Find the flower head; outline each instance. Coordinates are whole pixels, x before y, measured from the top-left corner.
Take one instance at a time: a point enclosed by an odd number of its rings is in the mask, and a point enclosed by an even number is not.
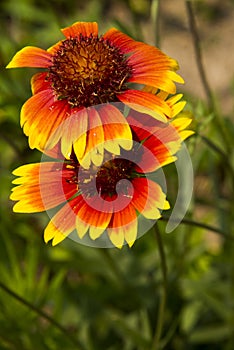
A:
[[[121,150],[120,156],[105,150],[103,163],[98,167],[91,163],[89,168],[84,168],[79,162],[74,151],[69,158],[65,160],[60,150],[60,143],[48,154],[58,159],[51,161],[21,166],[12,173],[20,178],[16,178],[13,183],[19,186],[13,188],[11,199],[17,201],[14,207],[14,212],[39,212],[63,205],[52,218],[45,230],[44,238],[47,243],[51,239],[55,246],[75,230],[81,239],[88,233],[90,238],[94,241],[106,232],[112,244],[120,248],[126,242],[131,247],[137,237],[138,227],[138,216],[143,215],[146,219],[157,220],[161,215],[161,210],[170,208],[160,185],[146,175],[175,160],[175,154],[180,148],[183,139],[192,133],[184,130],[191,121],[187,118],[178,118],[166,124],[134,111],[127,119],[133,135],[133,146],[131,150]]]
[[[99,37],[97,23],[78,22],[69,27],[62,29],[65,39],[60,41],[47,50],[34,47],[25,47],[14,56],[6,68],[25,67],[35,67],[47,69],[45,71],[34,75],[31,82],[33,96],[26,101],[21,110],[21,125],[25,133],[29,138],[29,147],[43,150],[53,148],[57,142],[61,141],[62,152],[65,157],[69,157],[73,149],[80,163],[88,151],[86,147],[87,143],[96,144],[97,133],[103,146],[102,150],[98,150],[99,156],[94,159],[98,166],[104,153],[105,142],[113,138],[110,129],[102,126],[115,121],[123,126],[115,129],[115,145],[119,146],[119,139],[128,139],[129,142],[121,146],[128,151],[131,147],[131,131],[121,111],[107,105],[111,102],[121,102],[141,111],[142,108],[147,108],[154,117],[165,121],[170,114],[170,109],[164,101],[150,92],[137,90],[131,87],[131,83],[147,85],[171,93],[175,92],[175,82],[183,82],[182,78],[174,72],[178,69],[177,62],[167,56],[155,47],[133,40],[128,36],[113,28],[109,30],[103,35]],[[106,108],[100,111],[93,106],[107,104]],[[97,132],[87,134],[87,130],[95,128]]]

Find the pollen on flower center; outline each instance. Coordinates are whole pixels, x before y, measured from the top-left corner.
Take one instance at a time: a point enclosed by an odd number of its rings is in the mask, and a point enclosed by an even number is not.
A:
[[[114,47],[104,38],[91,35],[87,37],[80,34],[80,36],[67,39],[62,42],[53,58],[53,65],[49,68],[48,79],[51,83],[55,93],[58,99],[66,99],[72,107],[77,107],[82,106],[87,107],[103,103],[117,101],[116,94],[126,89],[126,81],[131,75],[131,67],[127,64],[126,57],[120,52],[118,48]]]
[[[65,164],[65,169],[69,170],[69,177],[66,178],[66,182],[70,184],[76,184],[78,187],[78,191],[87,197],[91,197],[97,194],[104,198],[108,197],[110,198],[114,196],[118,193],[127,194],[128,192],[128,182],[123,182],[117,192],[117,187],[121,180],[126,180],[131,181],[135,176],[135,163],[128,159],[122,158],[118,158],[113,155],[112,158],[106,161],[98,168],[94,165],[93,163],[89,169],[84,169],[78,162],[73,152],[73,158]]]
[[[117,186],[120,181],[124,179],[131,181],[133,177],[133,172],[135,164],[129,160],[120,158],[116,158],[106,162],[102,165],[97,173],[96,178],[96,185],[97,191],[102,197],[107,195],[111,197],[117,194]],[[122,194],[128,192],[128,188],[125,187],[129,185],[126,181],[124,186],[119,189]]]

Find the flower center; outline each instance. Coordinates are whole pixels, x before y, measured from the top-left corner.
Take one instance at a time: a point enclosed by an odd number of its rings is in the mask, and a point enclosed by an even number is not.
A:
[[[127,195],[128,193],[129,182],[134,178],[134,170],[135,164],[128,160],[120,158],[113,158],[113,159],[106,161],[101,167],[91,166],[89,170],[80,167],[76,179],[80,193],[81,193],[87,197],[91,197],[97,194],[104,199],[108,197],[109,198],[121,193]],[[120,182],[123,179],[128,181]]]
[[[121,150],[121,155],[119,156],[114,155],[106,151],[104,155],[104,160],[102,165],[98,167],[92,163],[91,164],[89,169],[84,169],[79,163],[73,150],[71,154],[70,159],[65,161],[64,164],[65,169],[69,171],[69,179],[67,176],[65,182],[72,184],[76,184],[78,187],[78,194],[82,194],[87,197],[91,197],[97,195],[97,194],[104,199],[110,198],[120,194],[125,195],[129,195],[129,190],[131,193],[131,186],[130,182],[135,178],[142,177],[146,177],[138,165],[142,158],[144,151],[144,149],[141,144],[136,133],[132,130],[134,142],[132,149],[129,151]],[[122,180],[128,180],[126,181],[120,181]]]
[[[86,37],[80,34],[81,36],[67,39],[62,42],[53,58],[53,65],[49,68],[48,79],[51,83],[55,93],[58,99],[66,99],[72,107],[90,106],[108,102],[114,102],[118,101],[116,96],[119,92],[127,89],[126,83],[131,74],[131,68],[128,64],[126,58],[118,48],[112,46],[108,41],[101,37],[93,36]]]
[[[119,193],[127,195],[128,193],[129,182],[134,177],[133,174],[135,164],[129,160],[119,158],[115,158],[104,163],[100,168],[96,175],[96,185],[97,191],[102,198],[107,196],[112,197],[117,195],[117,187],[120,183],[118,190]],[[119,183],[124,179],[128,181]]]
[[[66,182],[70,184],[74,184],[78,185],[78,191],[87,197],[91,197],[97,194],[103,198],[110,198],[119,194],[123,194],[127,195],[129,191],[129,183],[136,175],[135,168],[136,164],[130,160],[122,158],[117,158],[113,155],[111,159],[104,162],[103,165],[98,168],[92,164],[89,169],[82,168],[74,156],[70,161],[64,163],[64,169],[69,172],[69,177],[66,178]],[[122,180],[127,180],[129,181],[119,182]]]

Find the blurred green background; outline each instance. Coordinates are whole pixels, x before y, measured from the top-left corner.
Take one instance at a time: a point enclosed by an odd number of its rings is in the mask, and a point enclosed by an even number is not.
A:
[[[0,232],[1,236],[0,253],[0,350],[55,350],[59,349],[106,350],[146,350],[150,349],[185,350],[210,349],[234,350],[234,252],[233,205],[234,168],[233,151],[234,125],[233,121],[234,77],[233,67],[234,57],[233,33],[234,13],[234,1],[228,0],[219,1],[209,0],[189,1],[193,6],[192,18],[187,2],[180,0],[101,0],[2,0],[0,4],[0,154]],[[35,45],[46,49],[62,38],[59,28],[71,25],[74,21],[98,21],[101,33],[114,26],[136,39],[161,47],[166,53],[179,61],[181,74],[187,83],[183,86],[178,86],[178,92],[183,92],[187,103],[186,110],[192,113],[196,134],[186,142],[194,168],[194,194],[186,217],[177,229],[169,234],[165,233],[167,217],[159,221],[156,231],[152,230],[136,241],[132,248],[114,249],[97,249],[77,244],[68,239],[54,248],[43,243],[43,231],[49,219],[46,214],[13,214],[12,209],[13,203],[8,199],[12,185],[12,170],[23,164],[40,161],[40,152],[30,149],[19,125],[20,107],[31,96],[30,79],[35,70],[31,69],[6,70],[5,67],[16,51],[27,45]],[[177,176],[175,164],[165,168],[168,190],[168,197],[173,207],[177,193]],[[190,29],[194,12],[200,38],[199,42]],[[199,71],[199,47],[201,51],[204,72]]]

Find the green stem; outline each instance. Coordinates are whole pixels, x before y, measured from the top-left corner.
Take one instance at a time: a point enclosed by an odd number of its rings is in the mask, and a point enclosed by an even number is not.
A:
[[[202,58],[202,54],[200,44],[200,40],[197,29],[195,17],[193,9],[192,1],[186,1],[186,6],[188,17],[189,24],[192,37],[196,59],[198,69],[201,80],[206,94],[209,107],[214,110],[215,109],[214,102],[211,89],[208,82],[205,71]]]
[[[159,19],[160,11],[159,13],[160,0],[152,0],[151,7],[151,21],[153,29],[153,31],[155,34],[155,45],[158,47],[160,47],[160,41],[159,24]]]
[[[228,158],[225,152],[221,149],[209,139],[207,137],[200,134],[197,135],[211,148],[211,149],[217,153],[223,158],[224,158],[225,162],[228,162]]]
[[[213,232],[221,235],[225,238],[227,239],[234,240],[234,237],[229,234],[226,232],[225,232],[219,228],[206,224],[189,219],[185,218],[184,218],[178,222],[182,223],[180,224],[185,224],[187,225],[199,227]],[[160,220],[165,221],[171,220],[169,216],[167,216],[163,215],[160,219]]]
[[[68,333],[66,328],[65,328],[55,320],[47,314],[41,310],[36,307],[36,306],[32,304],[16,293],[10,289],[3,283],[0,280],[0,288],[3,290],[12,297],[18,301],[22,304],[30,309],[46,320],[63,333],[70,341],[70,342],[74,344],[76,349],[81,350],[82,348],[78,341]]]
[[[151,349],[154,350],[158,350],[160,345],[161,336],[164,322],[164,318],[166,302],[167,292],[167,270],[166,257],[160,232],[157,223],[154,225],[154,229],[157,241],[159,254],[160,258],[160,263],[162,274],[163,280],[161,294],[161,298],[159,306],[157,321]]]
[[[189,24],[193,42],[194,50],[196,58],[196,61],[200,77],[207,99],[209,109],[213,111],[215,115],[214,121],[216,124],[227,150],[227,152],[231,154],[233,149],[232,142],[229,138],[226,128],[221,117],[217,111],[215,102],[213,96],[212,89],[210,88],[203,63],[202,53],[200,43],[201,42],[199,36],[194,13],[192,1],[190,0],[185,0]]]

